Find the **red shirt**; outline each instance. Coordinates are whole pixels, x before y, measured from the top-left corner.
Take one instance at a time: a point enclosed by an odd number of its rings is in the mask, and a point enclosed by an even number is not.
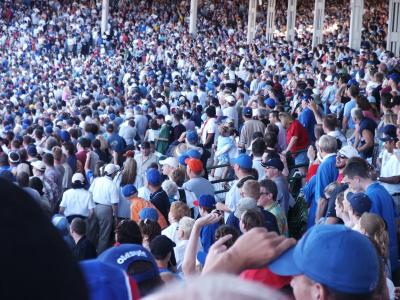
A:
[[[290,150],[292,152],[296,152],[302,150],[306,150],[309,145],[308,135],[307,131],[301,124],[298,120],[294,120],[290,125],[286,132],[286,142],[288,146],[290,142],[290,141],[293,136],[295,136],[298,138],[296,142]]]

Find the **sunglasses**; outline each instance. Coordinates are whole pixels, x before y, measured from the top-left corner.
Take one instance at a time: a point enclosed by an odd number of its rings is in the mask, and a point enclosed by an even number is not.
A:
[[[345,155],[341,154],[337,156],[341,159],[347,159],[347,157]]]
[[[265,169],[277,169],[274,167],[270,166],[266,166]]]

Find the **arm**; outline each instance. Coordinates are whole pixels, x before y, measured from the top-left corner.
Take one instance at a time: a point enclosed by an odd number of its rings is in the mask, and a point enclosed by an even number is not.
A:
[[[215,242],[211,248],[207,257],[205,265],[202,274],[217,272],[223,272],[237,274],[246,269],[253,268],[259,268],[263,267],[278,257],[289,248],[295,245],[296,241],[293,239],[289,239],[283,236],[279,236],[274,232],[269,232],[264,228],[255,228],[244,234],[236,241],[232,247],[227,250],[224,244],[231,237],[228,235]]]
[[[393,184],[400,184],[400,176],[392,176],[390,177],[379,177],[379,181],[384,183]]]
[[[360,152],[365,150],[374,146],[374,139],[372,134],[371,131],[364,129],[362,132],[362,136],[365,141],[365,143],[364,145],[357,148],[358,151]]]
[[[195,223],[191,232],[189,240],[186,248],[182,265],[182,269],[185,276],[195,273],[196,267],[196,258],[198,247],[198,243],[200,235],[201,230],[205,225],[215,223],[217,222],[222,218],[217,214],[212,213],[208,215],[197,219]]]
[[[292,136],[288,145],[285,151],[282,152],[282,154],[284,154],[290,151],[295,144],[298,139],[298,137],[296,136]]]
[[[231,212],[231,211],[228,206],[221,202],[217,202],[216,204],[216,208],[219,210],[229,213]]]

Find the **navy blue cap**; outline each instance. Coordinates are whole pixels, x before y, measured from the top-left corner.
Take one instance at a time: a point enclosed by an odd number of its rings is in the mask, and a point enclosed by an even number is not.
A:
[[[284,169],[284,165],[280,158],[272,158],[265,162],[262,162],[261,164],[264,168],[271,167],[278,169],[280,171],[282,171]]]
[[[191,150],[188,150],[185,154],[190,158],[200,159],[201,158],[201,154],[198,150],[194,149],[189,149]]]
[[[302,238],[297,244],[271,263],[268,267],[273,273],[284,276],[304,275],[314,281],[322,284],[334,290],[345,293],[359,294],[372,292],[377,287],[379,276],[379,260],[376,249],[368,238],[360,233],[343,225],[314,225]]]
[[[350,204],[353,210],[356,215],[360,216],[365,212],[369,212],[371,208],[372,204],[371,199],[366,194],[361,192],[359,193],[353,193],[349,192],[346,198]]]
[[[252,117],[252,109],[249,107],[244,107],[242,112],[244,116],[248,117]]]
[[[240,168],[248,170],[252,169],[253,163],[252,159],[249,155],[245,154],[240,154],[240,155],[232,160],[232,165],[236,165],[236,164],[240,166]]]
[[[397,136],[396,132],[397,128],[395,125],[391,124],[387,124],[382,128],[382,132],[384,135],[380,140],[384,142],[389,141],[393,141],[397,140]]]

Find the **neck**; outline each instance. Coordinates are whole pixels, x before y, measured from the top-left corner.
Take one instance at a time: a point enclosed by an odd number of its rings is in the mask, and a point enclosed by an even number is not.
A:
[[[360,183],[363,190],[366,191],[366,190],[370,185],[374,183],[374,181],[373,181],[369,178],[365,178],[367,179],[362,179],[362,181]]]
[[[71,235],[75,243],[76,244],[84,237],[75,233],[74,233]]]
[[[152,193],[153,193],[159,190],[160,188],[158,185],[157,187],[150,185],[148,185],[149,188]]]

